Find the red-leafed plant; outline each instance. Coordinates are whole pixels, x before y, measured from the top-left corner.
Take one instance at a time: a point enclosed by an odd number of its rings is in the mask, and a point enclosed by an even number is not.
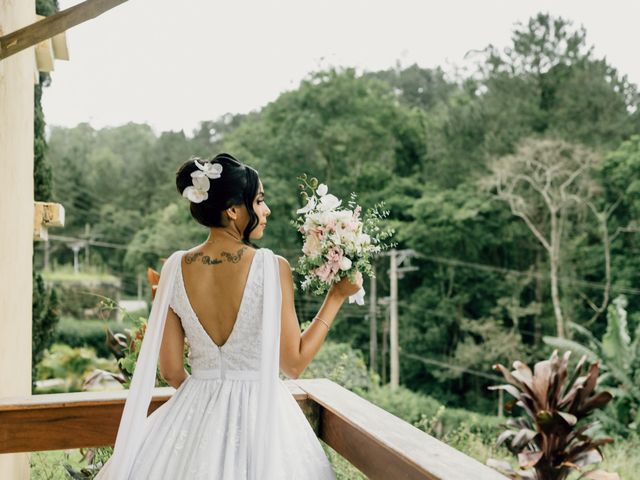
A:
[[[515,404],[524,410],[524,417],[508,419],[505,431],[500,434],[497,444],[505,444],[508,449],[517,456],[520,469],[516,470],[491,459],[490,464],[515,478],[524,478],[538,480],[563,480],[575,469],[583,473],[580,478],[619,479],[618,475],[598,470],[585,471],[585,468],[602,460],[601,446],[613,441],[610,437],[592,438],[588,431],[598,424],[586,419],[596,409],[601,408],[613,398],[608,391],[595,392],[599,371],[599,362],[587,364],[586,355],[582,357],[573,371],[569,372],[570,350],[560,358],[556,349],[549,359],[535,364],[533,372],[523,362],[515,361],[511,372],[500,363],[493,367],[502,373],[509,384],[489,387],[491,389],[502,389],[514,397]]]

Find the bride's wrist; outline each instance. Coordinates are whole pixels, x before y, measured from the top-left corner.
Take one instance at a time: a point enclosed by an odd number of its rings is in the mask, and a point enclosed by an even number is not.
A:
[[[340,302],[338,303],[343,303],[348,297],[343,295],[335,289],[332,289],[328,291],[327,297],[333,301]]]

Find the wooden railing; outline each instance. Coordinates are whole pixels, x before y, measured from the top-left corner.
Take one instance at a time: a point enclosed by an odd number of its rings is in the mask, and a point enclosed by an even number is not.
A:
[[[350,391],[326,379],[301,379],[284,381],[304,412],[317,435],[321,439],[371,479],[505,480],[501,474],[425,433],[408,423],[378,407]],[[4,398],[0,400],[0,453],[26,452],[110,445],[114,443],[127,392],[123,391],[87,392]],[[169,387],[155,389],[149,413],[167,401],[175,390]]]

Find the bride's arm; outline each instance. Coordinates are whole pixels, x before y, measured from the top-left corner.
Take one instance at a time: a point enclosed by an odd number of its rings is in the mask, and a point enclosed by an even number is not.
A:
[[[280,277],[282,293],[281,322],[280,351],[280,368],[290,378],[298,378],[315,356],[321,347],[327,335],[328,327],[315,317],[305,332],[301,333],[294,302],[294,288],[291,267],[285,258],[278,256]],[[332,288],[328,293],[317,315],[322,320],[330,326],[346,298],[357,291],[361,286],[354,287],[352,283],[347,283],[348,288]]]
[[[185,334],[178,316],[171,308],[168,308],[167,313],[160,351],[160,372],[162,376],[168,384],[177,389],[182,383],[189,376],[184,367],[184,344]]]

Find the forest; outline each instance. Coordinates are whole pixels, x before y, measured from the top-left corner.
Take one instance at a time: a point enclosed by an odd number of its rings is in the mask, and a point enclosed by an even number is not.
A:
[[[259,245],[286,257],[293,266],[301,252],[301,238],[290,223],[300,205],[296,177],[303,173],[319,178],[336,196],[346,199],[354,191],[363,209],[383,201],[390,212],[385,224],[394,229],[397,248],[415,251],[410,270],[399,281],[399,352],[402,395],[414,392],[456,411],[496,417],[499,407],[499,393],[487,388],[502,382],[493,364],[511,365],[516,359],[529,365],[548,358],[554,348],[574,350],[574,362],[584,353],[601,361],[602,383],[618,393],[602,415],[608,434],[629,438],[640,430],[640,117],[638,87],[604,58],[597,57],[584,29],[563,18],[542,13],[514,27],[509,45],[469,45],[472,68],[450,71],[413,65],[372,72],[337,67],[310,73],[296,88],[254,111],[201,121],[197,130],[156,132],[147,124],[133,124],[96,129],[85,123],[72,128],[49,126],[46,156],[52,175],[51,199],[65,206],[67,224],[51,237],[47,260],[52,271],[74,263],[73,241],[89,241],[80,254],[80,270],[104,272],[121,279],[121,297],[136,298],[140,277],[175,250],[190,248],[206,239],[208,231],[191,220],[186,200],[177,193],[174,180],[177,167],[190,156],[210,157],[225,151],[258,170],[271,211],[268,230]],[[389,306],[380,301],[373,320],[367,307],[345,305],[330,333],[327,348],[349,369],[358,359],[385,384],[389,376],[383,332]],[[298,291],[296,301],[300,323],[311,320],[323,300]],[[376,262],[378,299],[389,295],[389,258],[381,255]],[[370,359],[370,321],[378,322],[378,358]],[[36,244],[35,266],[44,266],[44,246]]]

